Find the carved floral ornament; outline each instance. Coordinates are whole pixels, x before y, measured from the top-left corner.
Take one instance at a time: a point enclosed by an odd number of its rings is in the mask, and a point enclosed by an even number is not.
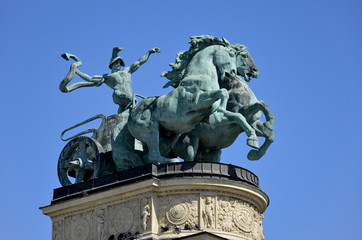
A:
[[[113,235],[116,236],[122,233],[130,232],[134,233],[137,232],[149,234],[155,223],[150,220],[155,217],[160,231],[158,234],[174,234],[174,226],[180,226],[181,231],[186,231],[186,226],[191,226],[191,229],[196,230],[203,229],[209,232],[224,232],[229,234],[242,236],[243,238],[253,240],[260,240],[264,239],[262,232],[262,221],[263,217],[257,209],[251,204],[234,197],[221,195],[183,194],[177,194],[153,198],[151,202],[151,197],[142,196],[133,200],[102,207],[95,207],[84,212],[61,218],[57,217],[53,224],[53,240],[107,240],[107,236]],[[158,201],[156,210],[157,214],[152,216],[152,201]],[[171,230],[161,231],[166,226]]]
[[[168,220],[171,224],[178,225],[185,223],[190,216],[190,212],[191,212],[190,208],[187,203],[180,203],[171,207],[167,213],[166,214]]]
[[[75,225],[73,232],[73,239],[78,240],[87,240],[89,233],[90,228],[89,223],[85,220],[80,218],[76,224]]]
[[[120,206],[115,206],[108,208],[110,209],[109,220],[110,232],[116,233],[120,233],[127,232],[131,230],[134,224],[135,220],[134,209],[131,209],[129,206],[125,205],[118,205]]]
[[[246,232],[251,232],[254,224],[254,215],[252,212],[252,211],[245,207],[243,207],[239,205],[239,206],[236,207],[233,212],[233,219],[237,227],[242,230]]]

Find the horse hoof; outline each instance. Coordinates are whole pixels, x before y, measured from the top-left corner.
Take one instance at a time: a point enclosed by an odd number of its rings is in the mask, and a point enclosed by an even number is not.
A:
[[[248,137],[247,140],[247,145],[254,148],[258,149],[259,147],[259,143],[257,142],[259,142],[257,137],[251,136],[252,137]]]
[[[161,156],[153,156],[149,155],[148,160],[146,163],[161,164],[168,163],[172,160],[171,159]]]
[[[252,161],[259,160],[263,155],[264,154],[260,154],[260,152],[256,150],[250,150],[247,156],[248,160]]]
[[[181,161],[177,158],[171,158],[167,160],[166,163],[176,163]]]

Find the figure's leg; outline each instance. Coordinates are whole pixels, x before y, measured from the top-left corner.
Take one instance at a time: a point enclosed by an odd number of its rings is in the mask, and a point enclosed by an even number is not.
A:
[[[112,95],[114,103],[118,105],[119,106],[118,110],[118,114],[122,113],[125,109],[126,111],[126,107],[130,105],[132,101],[132,96],[130,96],[130,94],[125,91],[126,92],[123,92],[119,90],[114,90],[113,94]]]

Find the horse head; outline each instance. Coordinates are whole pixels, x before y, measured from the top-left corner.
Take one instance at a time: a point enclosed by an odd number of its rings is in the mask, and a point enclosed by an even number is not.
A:
[[[257,78],[259,74],[257,67],[249,53],[246,47],[240,44],[236,44],[232,45],[236,54],[235,59],[236,57],[236,62],[237,74],[243,77],[244,77],[245,81],[249,82],[251,77],[252,78]]]

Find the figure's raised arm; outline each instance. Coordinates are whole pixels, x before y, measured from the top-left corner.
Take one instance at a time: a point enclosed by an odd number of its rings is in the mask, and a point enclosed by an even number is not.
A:
[[[162,51],[158,48],[154,48],[150,50],[146,52],[147,53],[131,65],[128,67],[124,69],[124,71],[128,71],[131,74],[136,71],[139,67],[147,61],[149,57],[152,53],[159,53]]]
[[[94,75],[96,76],[91,77],[88,75],[79,71],[78,67],[82,65],[82,61],[76,56],[72,54],[66,53],[65,53],[61,55],[64,59],[68,60],[71,58],[75,60],[75,61],[71,66],[69,71],[66,77],[61,82],[59,87],[60,91],[65,93],[70,92],[78,88],[85,87],[100,86],[104,81],[104,77],[99,75]],[[73,79],[75,74],[79,76],[83,79],[87,81],[88,82],[80,82],[74,83],[68,86],[67,86],[69,82]]]

